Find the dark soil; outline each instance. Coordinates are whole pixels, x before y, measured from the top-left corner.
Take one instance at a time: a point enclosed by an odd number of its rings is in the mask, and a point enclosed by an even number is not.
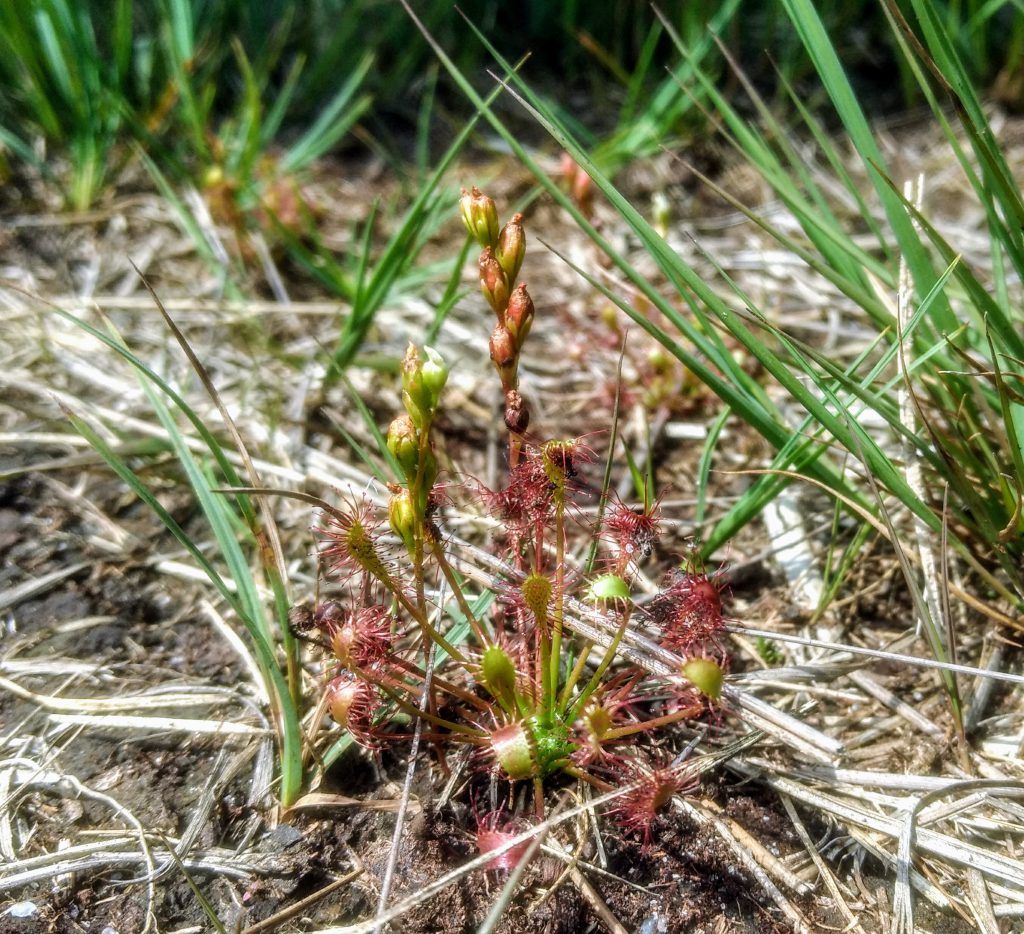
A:
[[[96,547],[97,531],[88,515],[57,494],[53,477],[29,474],[0,485],[0,547],[4,587],[65,567],[84,565],[76,573],[11,608],[3,646],[5,658],[91,661],[98,672],[71,680],[44,676],[18,679],[21,685],[39,693],[83,697],[130,693],[155,683],[234,686],[246,677],[237,657],[162,575],[130,554],[111,558]],[[355,808],[296,813],[277,825],[270,799],[250,806],[241,779],[227,786],[204,819],[198,847],[244,848],[244,865],[260,864],[262,870],[239,880],[198,870],[188,873],[223,922],[244,927],[275,916],[361,864],[364,874],[268,930],[299,931],[358,920],[373,913],[393,834],[393,814]],[[660,820],[652,844],[624,837],[612,826],[603,839],[609,875],[593,875],[589,882],[628,931],[787,930],[760,890],[714,833],[673,817]],[[57,753],[53,764],[88,786],[114,798],[150,831],[176,837],[184,832],[215,770],[221,743],[199,736],[81,732],[52,724],[37,704],[0,690],[0,719],[9,735],[42,737]],[[7,892],[7,898],[34,902],[38,910],[30,920],[3,919],[12,934],[79,934],[88,930],[141,931],[145,918],[144,866],[106,866]],[[425,810],[406,827],[391,899],[394,904],[475,855],[465,808],[433,810],[430,788],[420,789]],[[562,873],[562,863],[542,855],[535,859],[497,930],[504,932],[540,931],[561,934],[604,929],[591,904]],[[18,850],[22,858],[125,827],[106,805],[49,788],[27,791],[11,804],[19,827],[32,832]],[[504,881],[504,873],[494,871],[466,876],[401,920],[405,933],[474,931],[490,911]],[[174,866],[158,883],[155,910],[161,930],[207,930],[209,922],[186,875]],[[331,769],[327,781],[337,793],[372,799],[405,771],[399,754],[387,754],[380,768],[356,752]],[[729,804],[734,817],[769,844],[787,852],[795,847],[783,816],[743,795]],[[99,474],[88,490],[89,501],[127,526],[146,523],[131,500],[122,500],[117,486]],[[583,859],[598,861],[591,847]],[[715,792],[728,802],[733,791]],[[816,917],[810,901],[802,909]]]

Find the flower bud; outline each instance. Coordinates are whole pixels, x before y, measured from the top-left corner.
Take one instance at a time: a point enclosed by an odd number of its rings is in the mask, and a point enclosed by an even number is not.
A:
[[[388,449],[398,462],[409,484],[416,478],[419,460],[419,439],[417,431],[412,419],[407,413],[397,417],[392,421],[388,429],[387,444]]]
[[[490,645],[483,654],[481,670],[483,684],[490,693],[494,697],[508,710],[513,710],[515,706],[516,671],[511,658],[504,648],[498,645]]]
[[[706,658],[694,658],[687,661],[682,667],[682,674],[707,697],[716,700],[720,699],[724,676],[722,668],[714,660]]]
[[[582,215],[586,218],[590,218],[593,214],[594,188],[592,178],[581,168],[577,167],[577,172],[572,182],[570,193],[577,205]]]
[[[470,192],[462,188],[460,202],[460,213],[467,230],[482,247],[493,247],[498,239],[499,225],[495,202],[474,186]]]
[[[489,344],[490,357],[501,378],[503,390],[507,391],[515,386],[518,361],[517,349],[513,337],[503,325],[498,324],[492,333]]]
[[[435,370],[429,378],[424,378],[424,365],[415,344],[410,343],[402,362],[401,369],[403,388],[403,403],[416,428],[422,431],[428,429],[436,407],[439,389],[436,393],[432,387],[437,385],[438,377]]]
[[[560,158],[560,170],[563,178],[570,186],[578,171],[578,167],[572,157],[567,151],[562,151]]]
[[[528,427],[530,418],[529,410],[523,397],[517,390],[512,389],[507,391],[505,395],[505,402],[504,421],[509,431],[522,435]]]
[[[423,349],[426,358],[421,365],[421,377],[425,388],[431,399],[431,408],[435,411],[439,403],[441,392],[446,383],[449,372],[448,368],[439,352],[433,348],[425,345]]]
[[[521,350],[528,334],[535,314],[534,304],[527,290],[525,282],[514,289],[508,301],[505,322],[505,326],[514,339],[516,344],[517,350]]]
[[[593,207],[593,182],[589,175],[576,163],[568,152],[563,152],[561,158],[561,171],[570,193],[580,212],[584,217],[588,218],[592,215]]]
[[[509,283],[514,283],[520,271],[525,254],[526,242],[522,222],[522,214],[516,213],[502,229],[494,250],[497,259],[506,274]]]
[[[417,512],[411,495],[408,490],[403,489],[391,496],[388,507],[388,516],[391,529],[401,539],[410,554],[415,554],[415,548],[417,521]]]
[[[499,322],[503,322],[509,295],[509,281],[504,270],[490,247],[486,247],[480,256],[479,261],[480,282],[482,291],[498,318]]]

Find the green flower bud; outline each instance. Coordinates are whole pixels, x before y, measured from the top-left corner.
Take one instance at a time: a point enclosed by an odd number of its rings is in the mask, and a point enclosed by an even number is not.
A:
[[[705,658],[694,658],[687,661],[682,667],[682,674],[703,694],[713,700],[720,699],[724,676],[723,670],[714,660]]]
[[[402,362],[401,369],[403,388],[403,402],[407,412],[416,427],[422,431],[428,428],[433,415],[433,395],[423,380],[422,371],[422,362],[417,348],[410,342]]]
[[[460,213],[467,230],[477,241],[481,247],[493,247],[498,239],[499,225],[495,202],[474,186],[470,192],[462,188],[460,202]]]
[[[403,388],[403,400],[406,410],[416,427],[421,430],[427,430],[438,406],[440,395],[448,376],[448,369],[443,359],[437,351],[429,347],[423,348],[427,360],[422,359],[418,350],[411,342],[402,361],[401,368]]]
[[[534,318],[535,310],[534,304],[527,290],[525,282],[514,289],[508,301],[505,322],[505,326],[515,341],[517,350],[521,350],[528,334]]]
[[[412,419],[409,414],[397,416],[390,424],[387,437],[387,447],[400,465],[407,482],[412,483],[416,477],[419,460],[419,436]]]
[[[502,646],[492,645],[485,650],[482,661],[482,680],[485,687],[508,711],[515,708],[516,671],[511,658]]]
[[[498,318],[499,322],[503,322],[509,295],[509,281],[503,268],[496,258],[492,249],[488,246],[481,254],[479,260],[480,283],[482,291]]]
[[[495,256],[506,274],[509,283],[514,283],[520,271],[525,254],[526,241],[522,223],[522,214],[516,213],[502,229],[494,249]]]
[[[411,495],[408,490],[403,489],[391,496],[388,507],[388,516],[391,529],[401,540],[410,554],[415,554],[416,529],[418,525],[417,512]]]
[[[440,354],[432,347],[424,346],[423,350],[426,358],[421,365],[421,378],[424,386],[431,399],[431,409],[435,411],[439,403],[441,392],[446,383],[449,372],[448,368]]]

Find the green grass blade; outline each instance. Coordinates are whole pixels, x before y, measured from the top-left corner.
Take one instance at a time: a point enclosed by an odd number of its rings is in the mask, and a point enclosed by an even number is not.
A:
[[[863,162],[869,178],[884,208],[901,256],[907,264],[920,295],[932,290],[937,275],[925,250],[899,199],[890,187],[883,156],[818,13],[811,0],[781,0],[808,53],[836,111]],[[936,329],[940,334],[956,328],[956,318],[946,299],[934,304],[932,315]]]
[[[167,395],[193,425],[229,486],[242,487],[242,483],[220,444],[195,412],[169,385],[134,356],[120,340],[102,332],[57,307],[55,312],[104,343],[131,364],[138,374],[140,383],[165,431],[211,528],[235,586],[233,591],[211,563],[117,454],[81,418],[74,421],[75,426],[111,467],[150,508],[193,557],[245,626],[255,648],[258,661],[277,711],[281,744],[282,800],[295,800],[301,787],[301,731],[288,684],[280,667],[273,645],[273,636],[251,571],[236,537],[228,501],[215,492],[204,470],[195,459],[169,411],[153,388]],[[252,528],[254,514],[248,500],[242,496],[236,501],[246,520],[246,528]],[[280,583],[271,579],[276,611],[287,615],[287,606],[283,604]]]
[[[373,55],[367,54],[361,59],[333,99],[324,108],[315,122],[288,150],[281,161],[281,168],[287,174],[305,167],[324,154],[346,134],[370,106],[371,98],[367,95],[356,98],[356,93],[363,82],[373,63]]]
[[[732,413],[729,407],[725,406],[710,424],[698,463],[697,475],[695,479],[696,491],[696,502],[694,520],[695,528],[699,530],[705,523],[707,504],[707,497],[706,493],[710,474],[712,460],[718,441],[728,419]],[[703,553],[709,556],[713,553],[713,549]]]

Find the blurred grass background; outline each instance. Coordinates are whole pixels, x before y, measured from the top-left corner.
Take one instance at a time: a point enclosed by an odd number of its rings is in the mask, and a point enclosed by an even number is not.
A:
[[[50,180],[69,209],[84,210],[100,199],[140,144],[163,176],[223,186],[244,211],[270,174],[265,160],[271,152],[285,175],[340,146],[369,145],[400,160],[402,139],[414,139],[426,98],[431,112],[456,125],[471,115],[465,98],[443,80],[434,88],[435,58],[399,4],[386,0],[277,0],[257,5],[239,0],[33,0],[0,7],[0,148],[7,177],[27,163]],[[466,0],[459,7],[510,61],[531,52],[524,71],[533,86],[572,113],[574,131],[591,146],[614,135],[606,166],[615,168],[671,138],[699,131],[701,122],[668,73],[679,68],[679,54],[647,2],[502,4],[489,0]],[[787,82],[813,107],[826,101],[812,63],[779,0],[718,2],[669,0],[659,7],[688,49],[702,57],[706,74],[722,59],[709,36],[715,32],[765,96],[781,104]],[[915,107],[923,101],[879,3],[816,4],[852,83],[876,114]],[[977,83],[1016,105],[1021,97],[1017,72],[1024,46],[1024,27],[1018,2],[934,2],[933,6]],[[416,3],[417,14],[463,72],[484,88],[489,57],[449,0]]]

